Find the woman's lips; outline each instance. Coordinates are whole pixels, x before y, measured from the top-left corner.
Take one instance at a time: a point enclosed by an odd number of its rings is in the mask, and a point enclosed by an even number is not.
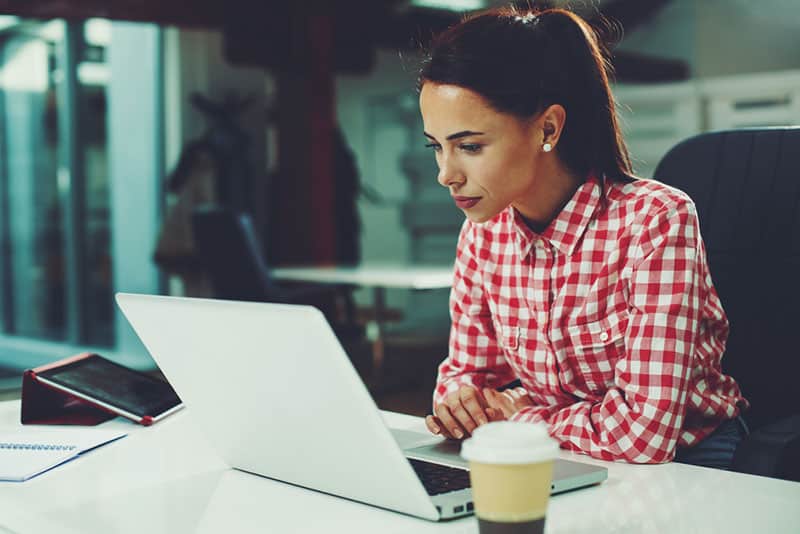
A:
[[[476,205],[481,199],[481,197],[467,197],[453,196],[453,200],[454,200],[458,208],[463,209],[467,209],[472,207]]]

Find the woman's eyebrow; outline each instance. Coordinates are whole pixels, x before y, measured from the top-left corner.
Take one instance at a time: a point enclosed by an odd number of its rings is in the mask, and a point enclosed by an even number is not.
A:
[[[483,132],[472,131],[468,130],[457,132],[447,136],[446,140],[452,140],[470,136],[477,135],[483,135]],[[436,139],[431,135],[426,132],[423,132],[425,136],[432,140]]]

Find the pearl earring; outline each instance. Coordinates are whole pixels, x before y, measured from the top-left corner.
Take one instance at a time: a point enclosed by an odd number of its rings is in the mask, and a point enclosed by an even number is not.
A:
[[[545,143],[543,146],[543,151],[546,152],[550,152],[552,149],[552,145],[549,143]]]

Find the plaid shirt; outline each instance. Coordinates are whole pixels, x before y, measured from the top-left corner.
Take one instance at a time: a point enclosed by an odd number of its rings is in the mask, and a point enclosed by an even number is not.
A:
[[[566,206],[541,234],[534,233],[511,206],[483,225],[466,220],[460,233],[450,305],[452,321],[449,357],[441,363],[433,403],[466,384],[478,387],[498,387],[518,378],[535,405],[514,413],[511,420],[548,422],[551,435],[566,448],[606,460],[652,463],[671,461],[677,446],[692,446],[712,432],[724,420],[735,417],[746,404],[734,379],[721,373],[720,363],[728,334],[728,322],[712,283],[694,204],[686,194],[650,179],[628,183],[606,182],[592,176],[580,186]]]

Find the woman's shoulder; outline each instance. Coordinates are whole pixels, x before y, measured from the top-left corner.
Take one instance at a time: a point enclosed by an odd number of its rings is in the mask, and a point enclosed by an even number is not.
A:
[[[639,178],[626,182],[611,182],[607,187],[607,197],[610,208],[624,209],[626,211],[632,210],[636,212],[654,213],[672,208],[677,209],[688,206],[694,212],[694,204],[690,196],[681,190],[652,179]]]

